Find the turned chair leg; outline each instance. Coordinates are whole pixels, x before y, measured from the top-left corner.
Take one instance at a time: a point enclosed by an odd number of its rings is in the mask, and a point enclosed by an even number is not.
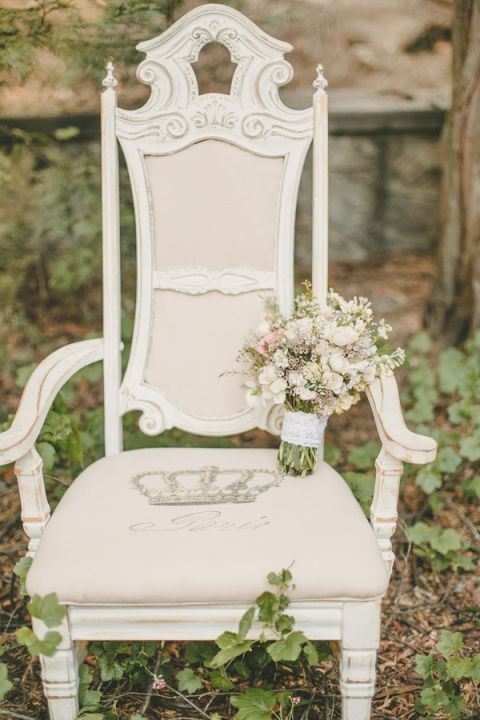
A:
[[[371,707],[375,686],[377,649],[379,644],[380,622],[380,605],[377,601],[368,603],[346,603],[343,608],[343,628],[341,646],[340,685],[342,697],[343,720],[371,720]]]
[[[76,720],[79,711],[78,698],[79,679],[78,672],[78,659],[75,644],[71,638],[68,618],[66,618],[58,630],[62,636],[62,641],[53,657],[40,656],[42,678],[44,693],[48,702],[50,720]],[[49,630],[40,622],[34,619],[33,625],[35,633],[41,637]]]

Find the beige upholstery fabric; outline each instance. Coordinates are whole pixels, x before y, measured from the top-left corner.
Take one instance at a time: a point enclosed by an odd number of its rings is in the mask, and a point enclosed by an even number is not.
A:
[[[57,592],[61,601],[74,604],[88,603],[151,604],[176,603],[250,603],[266,586],[265,578],[268,572],[291,566],[296,585],[293,597],[298,600],[349,599],[368,599],[381,596],[387,588],[387,575],[371,528],[344,480],[328,465],[321,463],[313,476],[303,479],[275,476],[276,450],[182,449],[146,449],[127,452],[98,461],[80,475],[59,504],[45,530],[28,577],[29,594]],[[151,504],[132,479],[155,495],[170,478],[166,471],[196,470],[214,465],[223,470],[256,469],[258,473],[246,486],[279,483],[258,494],[254,502],[240,502],[175,505]],[[199,486],[196,474],[184,474],[178,478],[191,495]],[[232,474],[219,474],[215,482],[225,490],[232,481]],[[199,499],[209,491],[205,482]]]
[[[233,268],[273,272],[275,265],[275,247],[278,228],[278,212],[284,161],[282,157],[262,157],[223,141],[205,140],[170,155],[145,157],[145,161],[153,219],[155,269],[161,271],[200,267],[213,272]],[[245,394],[241,386],[244,378],[237,376],[218,377],[223,373],[236,369],[236,358],[245,336],[257,326],[264,308],[262,298],[270,292],[265,290],[235,295],[227,295],[214,291],[199,295],[190,295],[167,290],[155,290],[153,301],[149,350],[144,373],[145,382],[159,389],[177,408],[197,417],[230,417],[246,409]]]
[[[247,409],[244,385],[245,377],[237,374],[221,375],[238,369],[237,356],[245,337],[257,326],[264,311],[263,298],[270,294],[266,291],[260,295],[256,292],[245,293],[238,296],[225,295],[215,292],[195,296],[162,290],[155,292],[154,315],[158,321],[150,343],[150,349],[145,372],[145,380],[162,391],[165,397],[180,409],[198,417],[227,417]]]
[[[223,141],[205,140],[171,155],[157,156],[146,156],[145,161],[154,221],[155,251],[155,267],[159,270],[197,266],[204,266],[214,271],[234,266],[273,271],[274,249],[278,223],[278,210],[284,160],[280,157],[262,157]]]

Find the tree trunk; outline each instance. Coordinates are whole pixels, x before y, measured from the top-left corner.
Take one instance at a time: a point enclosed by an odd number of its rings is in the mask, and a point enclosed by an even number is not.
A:
[[[435,280],[425,317],[426,327],[436,337],[442,337],[446,343],[457,343],[464,339],[480,326],[480,0],[454,0],[453,41],[453,83],[452,104],[444,134],[444,166],[440,218],[441,223]]]

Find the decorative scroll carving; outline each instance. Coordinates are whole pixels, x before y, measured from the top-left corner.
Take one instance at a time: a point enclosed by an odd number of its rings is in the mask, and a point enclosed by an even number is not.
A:
[[[376,461],[376,476],[374,496],[371,507],[370,518],[384,560],[390,573],[395,557],[392,551],[391,537],[395,531],[397,519],[397,507],[399,488],[404,463],[390,455],[383,447]]]
[[[36,449],[32,449],[16,461],[14,471],[17,478],[21,503],[21,516],[25,532],[29,538],[28,549],[28,555],[34,556],[39,544],[42,532],[50,517],[50,509],[46,495],[43,476],[43,462]]]
[[[312,110],[295,111],[285,106],[278,96],[278,88],[292,80],[293,68],[283,57],[293,47],[266,34],[240,13],[228,7],[204,5],[193,10],[160,36],[137,46],[138,50],[146,53],[146,59],[138,66],[137,77],[143,83],[151,86],[151,96],[143,107],[132,111],[118,109],[117,114],[117,127],[119,138],[134,139],[150,135],[175,138],[215,128],[233,129],[238,125],[247,138],[256,138],[270,134],[306,140],[312,136]],[[199,95],[197,79],[192,67],[203,47],[212,42],[222,43],[229,51],[232,61],[237,64],[232,80],[230,95]]]
[[[274,273],[240,268],[227,268],[216,272],[203,267],[194,267],[168,271],[155,271],[153,288],[158,289],[171,290],[191,294],[202,294],[214,291],[232,295],[258,290],[273,289],[275,285]]]
[[[233,111],[227,107],[227,105],[215,96],[210,102],[206,103],[203,109],[198,109],[192,116],[192,121],[195,126],[199,128],[210,127],[223,127],[231,129],[234,128],[237,121],[237,117]]]
[[[169,427],[159,406],[151,400],[139,397],[136,393],[131,392],[128,387],[124,385],[121,389],[120,395],[121,399],[121,414],[135,410],[143,412],[139,420],[139,427],[146,435],[155,436],[159,434]]]

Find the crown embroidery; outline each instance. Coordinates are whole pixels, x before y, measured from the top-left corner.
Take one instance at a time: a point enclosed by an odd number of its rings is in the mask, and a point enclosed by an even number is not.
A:
[[[146,497],[151,505],[190,505],[240,503],[252,502],[261,494],[271,488],[279,485],[283,476],[274,470],[233,469],[223,470],[216,466],[206,466],[197,470],[165,471],[156,470],[140,473],[132,477],[132,486]],[[148,478],[146,485],[143,481]]]

